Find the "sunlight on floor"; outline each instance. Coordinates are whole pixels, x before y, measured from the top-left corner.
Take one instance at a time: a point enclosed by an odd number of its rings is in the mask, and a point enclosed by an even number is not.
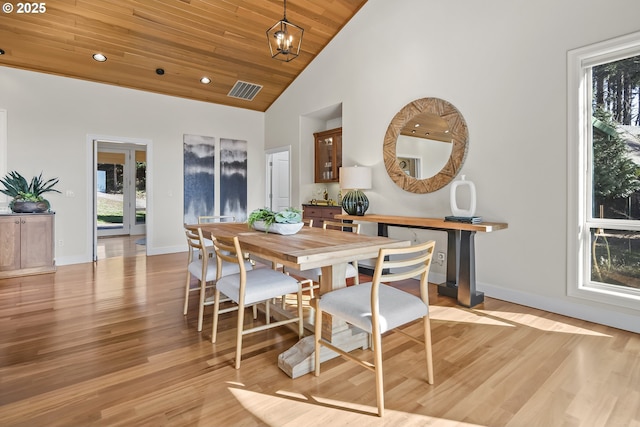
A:
[[[516,327],[513,324],[486,316],[482,316],[473,311],[455,307],[429,306],[431,320],[438,320],[456,322],[462,322],[489,325],[499,326]]]
[[[263,423],[270,426],[289,426],[352,425],[383,426],[400,425],[404,427],[411,426],[460,427],[475,427],[479,425],[392,410],[386,407],[384,417],[377,417],[375,406],[367,406],[313,396],[308,398],[296,393],[278,391],[279,396],[269,395],[237,388],[229,388],[229,390],[243,407]],[[294,419],[290,418],[292,413],[297,413],[301,415]]]
[[[502,311],[480,310],[475,310],[490,317],[502,319],[507,321],[544,331],[565,333],[606,337],[612,337],[609,335],[605,334],[569,324],[561,321],[547,318],[530,314],[508,312]]]
[[[467,309],[460,307],[452,307],[430,306],[430,316],[432,320],[437,320],[455,322],[462,322],[487,325],[515,327],[519,325],[544,331],[595,336],[610,337],[610,335],[605,334],[574,325],[558,320],[530,314],[478,309]]]

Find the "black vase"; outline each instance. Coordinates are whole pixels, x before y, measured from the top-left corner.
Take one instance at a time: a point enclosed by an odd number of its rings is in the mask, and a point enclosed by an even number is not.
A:
[[[354,215],[363,216],[370,205],[367,197],[362,191],[358,190],[350,191],[343,197],[342,204],[343,209],[350,215]]]

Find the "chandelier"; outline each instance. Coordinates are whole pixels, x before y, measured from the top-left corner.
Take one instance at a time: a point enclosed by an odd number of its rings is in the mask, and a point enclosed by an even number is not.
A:
[[[266,32],[267,37],[272,58],[287,62],[291,61],[299,55],[304,29],[296,25],[289,22],[286,17],[286,0],[284,0],[284,14],[283,19],[277,22],[270,28]]]

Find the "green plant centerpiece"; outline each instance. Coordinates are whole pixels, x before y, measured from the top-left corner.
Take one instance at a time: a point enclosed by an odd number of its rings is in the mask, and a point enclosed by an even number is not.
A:
[[[295,234],[303,227],[302,219],[302,215],[300,210],[291,207],[279,212],[276,212],[266,208],[256,209],[249,214],[247,222],[250,227],[261,231],[278,233],[279,234]]]
[[[39,213],[44,212],[50,209],[50,205],[49,201],[43,198],[42,194],[49,192],[54,192],[61,193],[53,187],[59,182],[58,178],[54,178],[44,181],[41,172],[39,176],[34,176],[29,183],[19,172],[13,171],[4,176],[0,181],[4,185],[4,189],[0,189],[0,192],[13,198],[9,204],[10,209],[14,212],[19,213]]]

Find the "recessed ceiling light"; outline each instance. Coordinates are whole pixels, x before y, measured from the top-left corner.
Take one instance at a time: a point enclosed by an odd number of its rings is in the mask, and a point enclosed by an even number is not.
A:
[[[200,79],[200,82],[204,84],[208,84],[212,81],[209,78],[205,76]]]
[[[94,54],[93,55],[93,59],[99,62],[105,62],[107,59],[108,58],[104,55],[100,53],[96,53]]]
[[[0,55],[4,55],[5,53],[6,52],[2,49],[0,49]]]

